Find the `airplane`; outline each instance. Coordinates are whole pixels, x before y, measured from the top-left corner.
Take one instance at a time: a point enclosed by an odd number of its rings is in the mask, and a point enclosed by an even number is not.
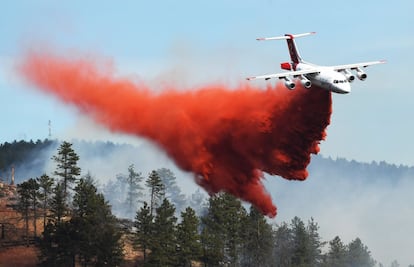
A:
[[[287,40],[288,49],[290,54],[291,62],[285,62],[281,63],[281,69],[288,70],[287,72],[272,74],[249,77],[246,80],[263,79],[268,80],[272,78],[285,79],[285,85],[288,89],[292,90],[297,86],[293,80],[299,80],[303,87],[309,89],[313,85],[315,85],[330,91],[341,94],[346,94],[351,92],[351,88],[350,83],[355,80],[355,76],[351,71],[355,71],[356,75],[361,81],[367,79],[367,74],[361,69],[368,66],[385,63],[385,60],[333,66],[321,66],[309,63],[302,60],[295,43],[295,38],[302,37],[315,34],[317,32],[307,32],[309,33],[293,34],[286,34],[283,36],[263,38],[257,38],[258,41],[271,40]]]

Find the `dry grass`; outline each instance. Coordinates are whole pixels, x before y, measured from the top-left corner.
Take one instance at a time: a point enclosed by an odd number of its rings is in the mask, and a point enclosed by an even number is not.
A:
[[[138,262],[141,262],[143,259],[143,253],[139,250],[133,247],[132,236],[126,234],[122,236],[122,241],[124,245],[123,249],[124,257],[124,261],[122,265],[120,266],[125,267],[129,267],[138,266]]]
[[[16,246],[8,249],[0,250],[0,267],[10,267],[14,266],[25,267],[33,267],[37,266],[38,261],[37,257],[38,249],[33,246],[28,247],[24,246]]]

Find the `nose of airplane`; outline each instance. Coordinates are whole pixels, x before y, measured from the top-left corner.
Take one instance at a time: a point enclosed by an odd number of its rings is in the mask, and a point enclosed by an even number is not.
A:
[[[341,85],[341,89],[343,92],[344,93],[350,93],[351,91],[351,87],[350,83],[344,83],[342,84]]]
[[[346,94],[351,92],[351,87],[350,83],[346,82],[348,83],[345,83],[335,84],[335,90],[333,90],[334,92],[342,94]]]

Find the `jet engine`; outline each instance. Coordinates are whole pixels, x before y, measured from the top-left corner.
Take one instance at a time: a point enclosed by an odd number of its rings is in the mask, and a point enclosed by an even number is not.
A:
[[[356,68],[356,72],[358,79],[363,80],[365,80],[367,78],[367,74],[359,68]]]
[[[285,81],[285,83],[284,83],[286,87],[290,90],[293,90],[295,88],[295,84],[290,78],[286,77],[284,77]]]
[[[300,81],[303,87],[307,89],[309,89],[310,88],[312,84],[310,80],[303,76],[300,76]]]
[[[355,76],[348,70],[344,69],[346,70],[342,70],[343,73],[346,77],[349,82],[351,82],[355,80]]]

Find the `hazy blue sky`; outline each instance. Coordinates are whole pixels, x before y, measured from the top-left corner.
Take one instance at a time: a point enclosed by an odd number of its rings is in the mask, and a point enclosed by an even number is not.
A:
[[[13,70],[27,49],[42,46],[66,53],[78,51],[112,60],[117,70],[117,75],[143,80],[153,85],[155,90],[168,81],[187,87],[212,82],[221,82],[235,85],[244,81],[246,76],[279,72],[279,63],[289,59],[285,42],[256,42],[257,37],[316,31],[316,35],[296,40],[302,55],[308,61],[319,64],[332,65],[384,59],[389,63],[367,68],[368,78],[365,82],[355,81],[351,95],[333,95],[333,114],[326,141],[322,143],[321,154],[325,156],[342,157],[368,162],[385,160],[392,163],[414,165],[413,149],[414,127],[412,121],[414,92],[411,81],[414,44],[414,1],[360,1],[352,0],[336,2],[324,1],[240,1],[220,0],[198,1],[58,1],[4,1],[1,6],[0,17],[0,121],[1,129],[0,142],[24,139],[43,139],[48,137],[48,120],[52,121],[52,137],[62,139],[82,138],[87,139],[105,139],[122,142],[143,142],[136,138],[112,134],[92,122],[72,108],[27,86]],[[369,238],[366,243],[376,251],[375,257],[388,263],[392,258],[381,258],[381,252]],[[372,228],[368,227],[353,231],[349,236],[356,236]],[[388,227],[379,228],[373,235],[380,238]],[[407,252],[402,259],[403,263],[413,263]],[[283,214],[290,210],[296,212],[294,208],[285,206]],[[395,208],[393,215],[398,220],[400,212]],[[325,225],[331,223],[329,218],[320,222]],[[254,84],[266,86],[264,81],[259,81]],[[386,246],[385,238],[378,242]],[[364,221],[362,217],[355,216],[356,220]],[[407,203],[405,197],[401,197],[402,203]],[[391,196],[398,196],[400,192],[396,191]]]
[[[412,101],[414,94],[410,83],[412,52],[414,47],[413,18],[411,12],[414,6],[413,1],[351,1],[329,4],[325,1],[305,1],[293,4],[288,1],[69,1],[40,1],[8,1],[2,4],[0,20],[0,105],[2,112],[0,119],[1,130],[0,142],[11,141],[15,139],[42,139],[48,137],[48,121],[51,120],[53,137],[68,138],[73,131],[79,135],[87,130],[79,131],[79,114],[51,98],[28,88],[14,73],[13,67],[21,57],[22,52],[31,47],[44,45],[63,52],[76,51],[102,56],[113,61],[120,75],[134,76],[147,81],[172,80],[178,84],[189,85],[211,81],[239,83],[247,76],[279,71],[279,63],[288,59],[286,44],[282,42],[256,42],[255,37],[315,31],[317,35],[297,40],[299,48],[305,60],[320,64],[341,64],[380,59],[388,59],[387,65],[372,66],[368,70],[368,79],[364,82],[355,81],[351,95],[334,95],[332,123],[329,127],[327,141],[323,143],[321,153],[327,156],[352,158],[363,161],[384,160],[395,163],[414,165],[412,136],[414,131],[410,118],[413,113]],[[86,132],[85,136],[96,136]]]

